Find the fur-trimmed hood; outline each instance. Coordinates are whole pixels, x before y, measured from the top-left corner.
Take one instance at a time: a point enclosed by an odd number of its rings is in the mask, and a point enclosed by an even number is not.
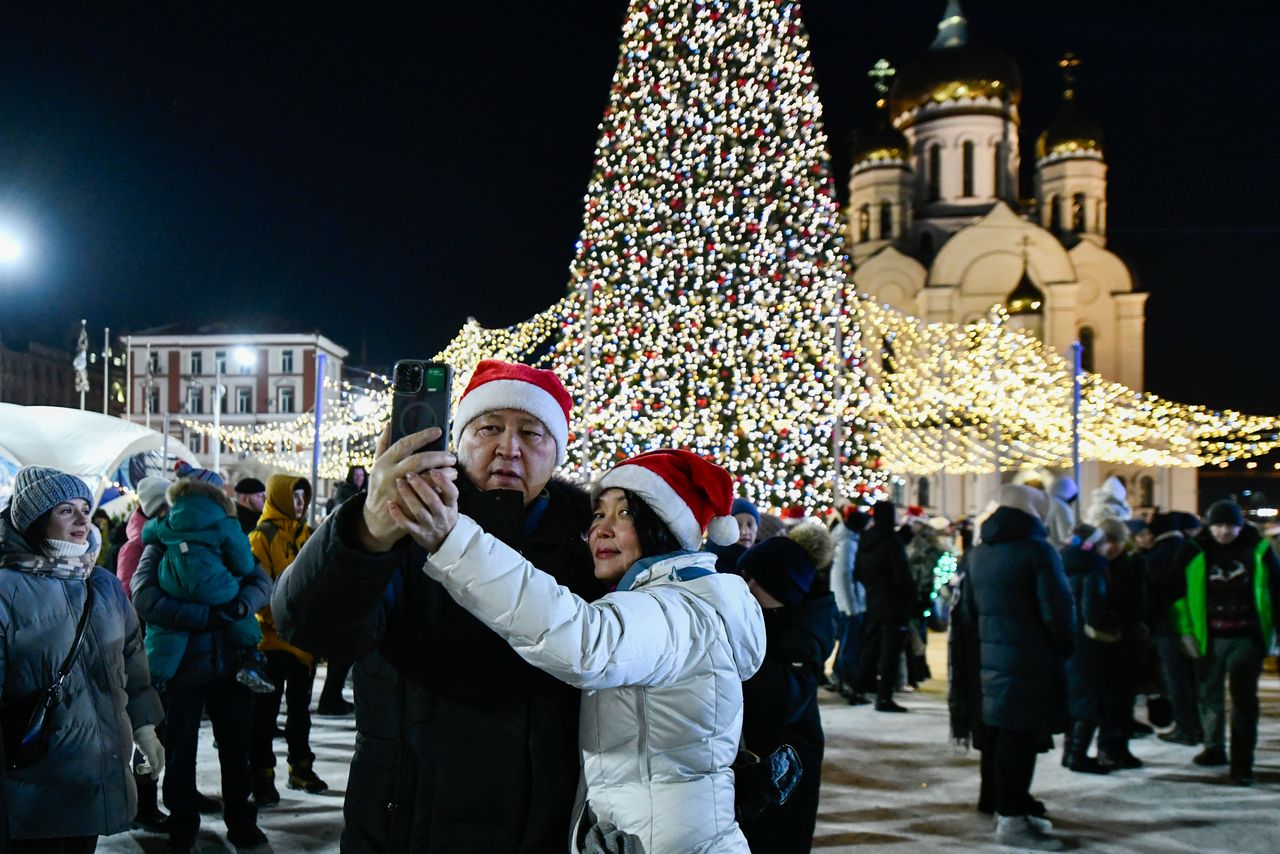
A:
[[[231,499],[222,488],[205,481],[187,478],[180,478],[168,487],[166,494],[166,498],[171,508],[176,508],[178,502],[184,498],[192,496],[204,496],[214,501],[223,508],[228,516],[235,516],[235,508]]]

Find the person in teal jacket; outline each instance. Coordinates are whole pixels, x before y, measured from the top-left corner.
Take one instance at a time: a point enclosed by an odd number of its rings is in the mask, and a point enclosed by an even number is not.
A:
[[[240,526],[232,504],[221,488],[221,477],[206,470],[194,469],[169,487],[166,494],[171,510],[166,517],[149,520],[143,528],[142,544],[165,547],[157,574],[160,587],[170,596],[202,605],[234,607],[239,600],[242,580],[254,570],[255,562],[250,545]],[[275,688],[266,675],[262,653],[257,649],[263,635],[253,612],[228,615],[227,634],[232,646],[242,651],[243,665],[235,677],[255,693],[270,693]],[[150,625],[144,639],[153,682],[161,686],[174,675],[185,653],[190,632]]]
[[[1256,528],[1246,525],[1241,508],[1232,501],[1218,501],[1209,508],[1205,518],[1205,530],[1182,546],[1174,560],[1175,576],[1185,580],[1186,588],[1172,606],[1172,620],[1186,652],[1195,662],[1199,686],[1199,709],[1204,735],[1204,750],[1192,759],[1196,764],[1209,767],[1230,765],[1230,778],[1240,786],[1253,783],[1253,764],[1259,712],[1258,685],[1263,661],[1272,644],[1275,627],[1275,603],[1280,602],[1280,561]],[[1229,758],[1224,746],[1225,713],[1224,684],[1229,678],[1232,703]]]

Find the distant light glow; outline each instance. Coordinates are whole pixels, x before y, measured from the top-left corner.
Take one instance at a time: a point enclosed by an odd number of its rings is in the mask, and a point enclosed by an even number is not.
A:
[[[5,264],[13,264],[21,260],[25,254],[23,245],[13,234],[5,232],[0,232],[0,263]]]

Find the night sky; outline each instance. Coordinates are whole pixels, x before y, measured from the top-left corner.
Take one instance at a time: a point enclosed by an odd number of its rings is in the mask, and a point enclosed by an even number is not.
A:
[[[524,319],[564,294],[600,117],[613,73],[625,0],[558,0],[542,3],[325,4],[295,3],[6,4],[0,14],[0,222],[19,233],[32,250],[23,267],[0,274],[0,325],[7,339],[27,336],[66,346],[83,315],[99,341],[104,324],[121,333],[170,322],[228,322],[251,332],[256,318],[285,318],[301,331],[316,328],[376,366],[437,351],[469,314],[494,327]],[[1270,380],[1280,321],[1280,209],[1275,200],[1280,178],[1276,4],[1216,2],[1175,18],[1170,4],[1083,1],[1061,4],[968,1],[971,41],[1002,47],[1019,61],[1023,75],[1023,196],[1030,196],[1034,139],[1061,103],[1056,59],[1068,49],[1081,56],[1079,103],[1103,126],[1109,173],[1110,247],[1129,263],[1148,301],[1148,389],[1170,398],[1265,413],[1280,413],[1280,385]],[[864,72],[882,55],[902,68],[932,41],[944,0],[868,3],[851,0],[803,2],[841,195],[846,192],[850,131],[871,124],[873,93]]]

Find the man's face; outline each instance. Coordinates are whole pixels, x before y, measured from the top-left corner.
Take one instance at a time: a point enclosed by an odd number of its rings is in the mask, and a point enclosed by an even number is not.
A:
[[[461,468],[471,482],[484,491],[498,489],[522,491],[525,504],[530,504],[545,488],[556,468],[557,448],[554,438],[541,421],[528,413],[513,409],[502,409],[489,412],[477,417],[464,427],[456,453]]]
[[[1154,540],[1154,536],[1149,528],[1145,528],[1138,532],[1134,536],[1134,542],[1137,548],[1144,550],[1151,548]]]
[[[1241,526],[1228,523],[1216,523],[1209,526],[1211,535],[1216,542],[1222,545],[1227,545],[1234,541],[1239,535],[1242,529]]]
[[[294,489],[293,494],[294,515],[296,519],[303,519],[308,504],[306,491],[302,489]]]
[[[241,505],[254,511],[260,513],[264,507],[265,499],[265,492],[257,492],[259,493],[241,494],[237,494],[237,500]]]

